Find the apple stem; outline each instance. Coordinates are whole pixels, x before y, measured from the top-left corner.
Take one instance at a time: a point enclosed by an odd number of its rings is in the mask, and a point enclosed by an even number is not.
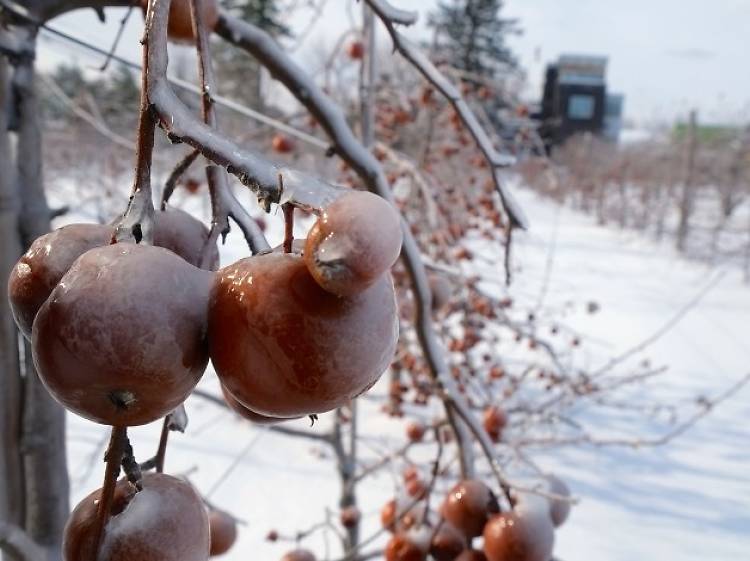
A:
[[[105,476],[98,507],[94,533],[91,561],[97,561],[105,526],[109,520],[117,481],[120,471],[120,466],[125,450],[127,442],[127,427],[114,426],[111,430],[110,442],[104,457],[106,463]]]
[[[151,171],[156,123],[156,118],[148,98],[148,88],[149,46],[153,17],[154,0],[149,1],[147,15],[142,41],[142,62],[141,93],[136,142],[136,162],[135,175],[130,199],[126,210],[122,217],[117,223],[111,242],[133,241],[137,243],[153,244],[153,231],[154,207],[152,198]]]
[[[281,204],[284,217],[285,227],[283,246],[284,253],[291,253],[293,248],[294,207],[293,204],[288,203]]]
[[[161,434],[157,451],[155,458],[155,468],[157,473],[163,473],[167,445],[170,428],[169,430],[170,417],[168,414],[164,419]]]

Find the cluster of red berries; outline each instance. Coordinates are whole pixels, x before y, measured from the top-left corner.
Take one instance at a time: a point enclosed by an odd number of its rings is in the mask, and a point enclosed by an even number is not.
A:
[[[547,499],[538,495],[516,494],[514,508],[501,513],[497,498],[483,482],[476,480],[461,480],[448,492],[438,510],[439,518],[437,522],[430,520],[423,503],[415,505],[413,495],[391,500],[381,509],[381,524],[393,534],[385,549],[385,561],[426,561],[428,557],[434,561],[549,561],[552,555],[554,540],[554,529],[565,521],[569,512],[569,501],[562,499],[569,496],[569,490],[563,481],[554,476],[547,476],[547,491],[558,498]],[[411,466],[404,471],[405,486],[421,479],[418,471]],[[473,548],[472,540],[482,537],[482,548]]]

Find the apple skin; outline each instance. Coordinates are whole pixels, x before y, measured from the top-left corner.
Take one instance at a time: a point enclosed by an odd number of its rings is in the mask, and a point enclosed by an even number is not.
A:
[[[474,549],[466,549],[457,557],[456,557],[455,561],[488,561],[483,551]]]
[[[440,508],[441,515],[451,524],[468,538],[480,536],[490,515],[499,512],[499,507],[496,498],[490,489],[483,482],[476,480],[463,480],[455,485],[446,496]]]
[[[201,378],[208,361],[206,330],[208,297],[213,274],[193,267],[172,252],[158,247],[121,243],[93,249],[83,254],[63,277],[39,311],[33,325],[32,336],[33,358],[41,380],[52,396],[69,410],[92,421],[113,426],[133,426],[145,424],[163,417],[183,402]]]
[[[256,413],[243,405],[222,385],[221,386],[222,394],[226,403],[229,408],[243,418],[257,424],[275,424],[281,422],[291,420],[289,419],[266,416]]]
[[[231,549],[237,538],[237,525],[234,519],[228,513],[218,510],[211,510],[208,516],[210,532],[210,557],[222,555]]]
[[[195,35],[193,31],[190,0],[171,0],[167,28],[168,37],[170,41],[179,44],[191,44],[195,43]],[[209,33],[215,29],[218,22],[219,16],[218,5],[216,0],[202,0],[202,20]],[[145,16],[148,4],[148,0],[140,0],[142,10]]]
[[[55,287],[76,259],[88,250],[108,244],[111,239],[113,231],[111,226],[95,224],[72,224],[55,230],[36,239],[16,264],[11,272],[8,283],[8,295],[13,315],[17,325],[27,339],[31,338],[32,326],[37,313]]]
[[[426,548],[409,532],[398,532],[392,536],[386,545],[384,556],[386,561],[425,561],[427,554]]]
[[[519,504],[513,511],[495,515],[486,525],[483,533],[484,541],[484,552],[488,561],[506,561],[510,559],[514,561],[549,561],[552,556],[554,541],[554,529],[547,508],[539,507],[537,502],[533,507],[529,505]]]
[[[8,295],[13,315],[17,325],[26,338],[30,339],[34,320],[39,310],[56,286],[78,257],[89,250],[110,244],[114,233],[113,225],[81,223],[64,226],[36,239],[15,265],[8,279]],[[154,245],[165,248],[175,253],[194,266],[200,267],[203,251],[209,235],[208,229],[198,220],[182,210],[170,208],[154,214]],[[219,265],[219,251],[214,243],[207,256],[206,270],[216,270]]]
[[[401,221],[398,213],[388,201],[372,193],[361,191],[351,191],[339,197],[324,210],[309,232],[305,246],[304,257],[311,274],[322,288],[334,294],[341,296],[350,296],[365,289],[378,281],[394,264],[400,253],[402,241]]]
[[[313,280],[300,255],[269,253],[241,260],[220,270],[216,275],[209,304],[209,346],[211,359],[221,382],[240,403],[254,412],[270,417],[289,418],[325,412],[341,406],[370,388],[387,368],[394,354],[398,335],[397,313],[394,289],[390,275],[385,275],[368,289],[352,297],[341,298],[325,291]]]
[[[209,230],[202,222],[188,213],[180,209],[170,207],[162,211],[156,212],[154,218],[154,245],[174,252],[195,267],[201,267],[204,250],[209,237]],[[208,250],[204,269],[212,271],[219,269],[219,252],[215,241]]]
[[[209,521],[202,499],[190,484],[180,479],[164,474],[150,473],[142,477],[142,490],[137,492],[127,480],[123,479],[117,483],[111,517],[104,531],[98,557],[98,561],[206,561],[209,555]],[[101,494],[101,488],[82,500],[72,512],[66,525],[63,537],[63,561],[85,561],[91,558],[98,504]]]
[[[286,553],[281,559],[280,561],[316,561],[315,555],[310,551],[306,549],[300,548]]]
[[[466,546],[466,540],[463,534],[449,523],[443,521],[439,528],[432,538],[430,545],[430,554],[435,561],[454,561],[464,550]]]

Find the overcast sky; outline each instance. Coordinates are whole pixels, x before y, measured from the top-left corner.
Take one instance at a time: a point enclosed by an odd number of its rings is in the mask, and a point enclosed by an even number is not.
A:
[[[683,117],[693,106],[698,109],[702,122],[744,123],[750,119],[750,0],[506,0],[504,14],[519,19],[524,34],[511,39],[511,44],[529,76],[528,97],[539,98],[544,66],[562,53],[603,54],[609,58],[608,79],[610,90],[625,93],[625,117],[643,124],[663,122]],[[351,16],[359,17],[360,6],[352,0],[327,0],[324,13],[295,56],[304,60],[306,47],[324,44],[332,45],[338,35],[350,26]],[[122,15],[123,10],[110,10],[104,26],[90,10],[71,14],[53,21],[51,25],[108,48]],[[44,40],[40,52],[40,61],[47,67],[75,55],[81,63],[91,65],[93,61],[55,41]],[[138,40],[143,20],[138,12],[131,18],[118,53],[135,61],[139,59]],[[392,0],[395,5],[419,11],[421,24],[404,32],[415,38],[426,37],[426,14],[436,3],[432,0]],[[311,13],[303,12],[293,16],[289,22],[295,30],[303,30]]]

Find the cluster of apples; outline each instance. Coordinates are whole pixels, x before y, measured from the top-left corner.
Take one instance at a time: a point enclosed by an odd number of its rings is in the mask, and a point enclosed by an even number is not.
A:
[[[97,559],[112,561],[138,560],[143,561],[204,561],[208,558],[226,553],[237,539],[236,521],[229,514],[219,510],[207,511],[200,496],[190,484],[182,479],[159,473],[150,473],[143,476],[140,491],[125,478],[117,482],[111,509],[111,519],[106,528]],[[90,494],[79,503],[71,514],[64,532],[63,555],[65,561],[82,561],[93,559],[97,512],[102,493],[101,488]]]
[[[554,542],[554,530],[568,518],[569,502],[560,498],[547,499],[538,495],[516,494],[513,510],[501,512],[497,499],[489,487],[479,480],[461,480],[448,492],[438,510],[440,518],[436,523],[426,516],[424,504],[410,507],[415,502],[407,497],[387,502],[381,511],[381,524],[393,534],[385,549],[385,561],[424,561],[430,558],[435,561],[551,561]],[[547,489],[551,495],[569,497],[569,491],[564,482],[551,474],[547,479]],[[410,466],[403,474],[407,486],[420,479],[419,471]],[[482,548],[473,547],[473,539],[482,537]]]
[[[113,226],[72,224],[37,239],[14,267],[9,280],[9,299],[18,327],[32,343],[33,358],[41,380],[52,396],[70,411],[95,422],[120,427],[143,425],[165,416],[182,403],[197,384],[211,358],[229,405],[256,422],[272,422],[325,412],[339,407],[371,387],[392,361],[398,335],[396,300],[389,270],[399,255],[402,240],[399,215],[388,202],[367,192],[348,191],[321,211],[301,251],[286,254],[279,249],[242,260],[218,270],[218,250],[206,247],[208,232],[202,224],[185,212],[171,210],[155,213],[153,245],[113,242]],[[196,514],[193,532],[181,516],[171,523],[166,512],[152,531],[128,519],[150,505],[158,513],[174,500],[203,506],[189,485],[162,475],[144,478],[143,491],[136,493],[127,481],[119,484],[122,500],[117,501],[103,547],[117,549],[118,531],[126,533],[130,559],[206,559],[201,553],[149,557],[133,547],[151,548],[149,531],[170,535],[171,524],[198,553],[204,549],[197,540],[209,526]],[[71,520],[66,540],[75,550],[94,511],[94,496],[84,499]],[[124,554],[110,554],[107,560],[125,559]]]

